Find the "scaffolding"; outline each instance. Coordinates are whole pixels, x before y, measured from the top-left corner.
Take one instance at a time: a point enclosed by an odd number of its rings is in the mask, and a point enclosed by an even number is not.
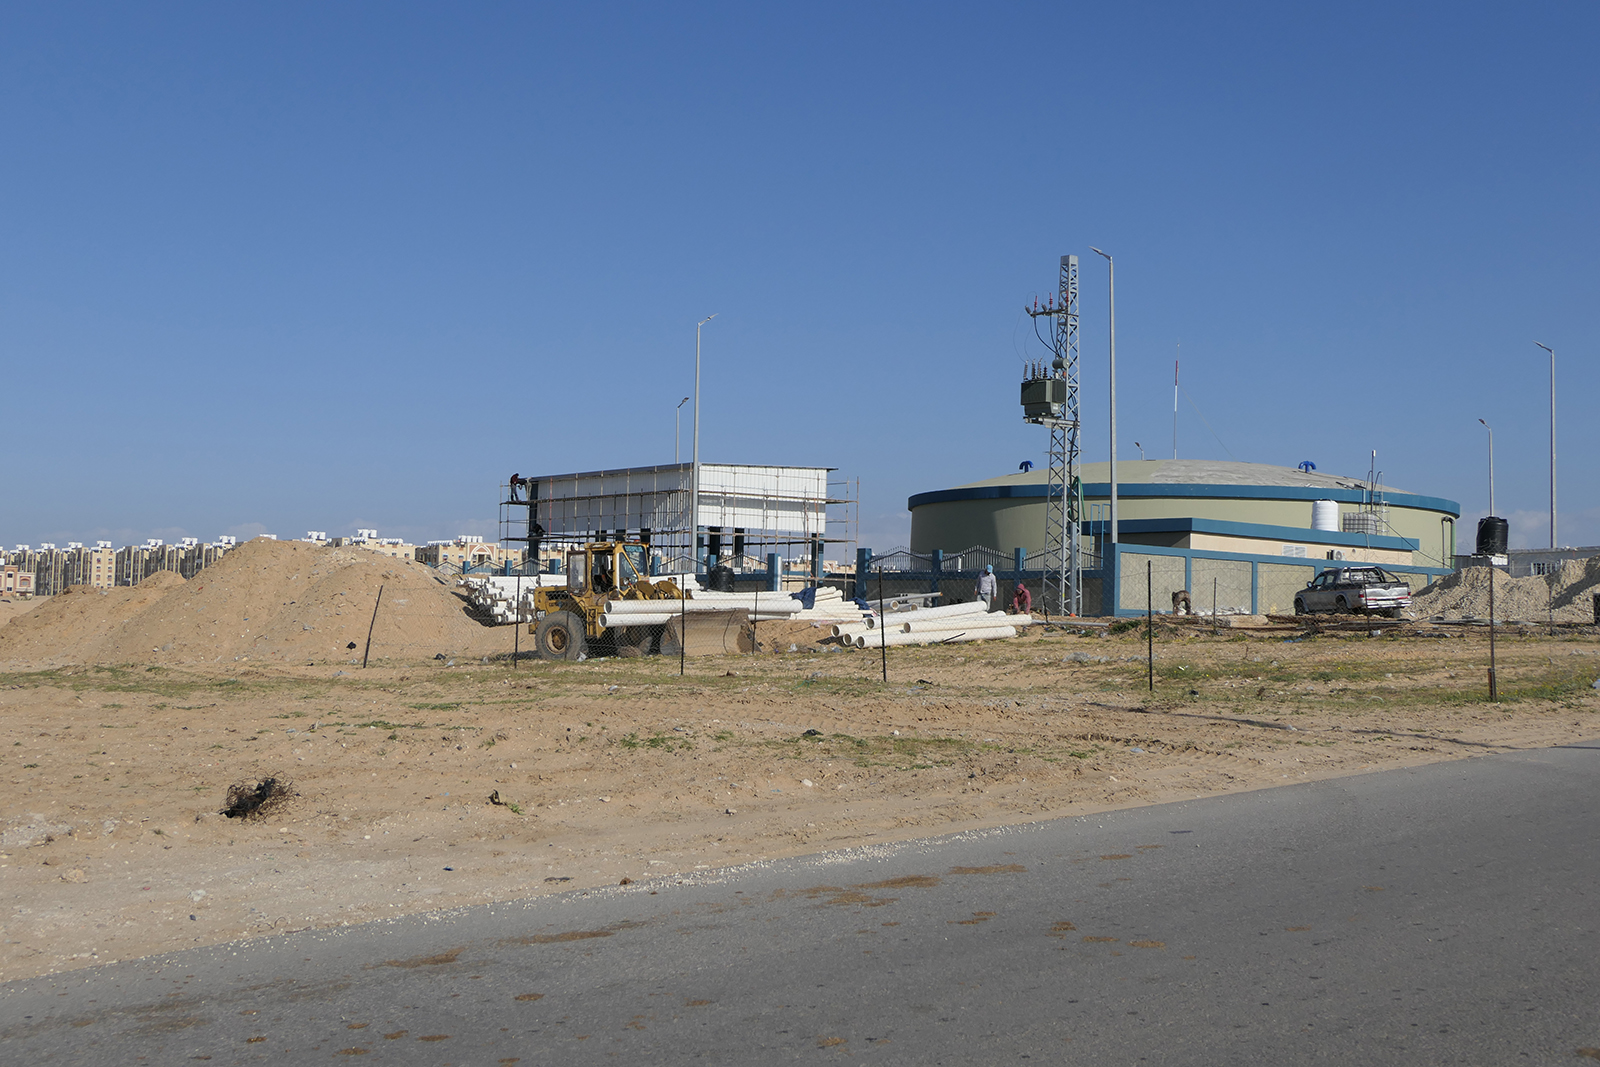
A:
[[[537,476],[500,486],[500,542],[526,550],[529,570],[559,557],[567,544],[599,540],[638,539],[650,544],[657,574],[703,573],[709,559],[724,558],[736,571],[768,566],[767,556],[777,554],[786,571],[800,570],[818,578],[824,573],[823,557],[828,544],[854,545],[850,527],[859,521],[849,481],[829,481],[833,468],[701,463],[699,506],[690,514],[694,464],[682,463],[608,470]]]

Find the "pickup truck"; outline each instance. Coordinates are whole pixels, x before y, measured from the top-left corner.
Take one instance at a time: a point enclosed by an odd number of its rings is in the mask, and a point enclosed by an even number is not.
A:
[[[1374,613],[1397,617],[1411,602],[1410,587],[1382,568],[1372,566],[1327,568],[1294,597],[1295,614],[1330,612],[1344,614],[1363,614]]]

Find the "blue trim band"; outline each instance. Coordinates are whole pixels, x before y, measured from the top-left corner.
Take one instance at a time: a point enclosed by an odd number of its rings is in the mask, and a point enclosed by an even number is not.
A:
[[[1356,504],[1363,504],[1367,497],[1361,490],[1282,486],[1224,485],[1205,483],[1119,483],[1119,497],[1123,499],[1144,498],[1195,498],[1309,501],[1327,499]],[[1036,483],[965,487],[917,494],[908,499],[908,511],[929,504],[976,500],[1044,498],[1047,491],[1047,485]],[[1458,502],[1443,498],[1403,493],[1386,493],[1383,498],[1389,505],[1442,512],[1458,519],[1462,511]],[[1109,499],[1110,483],[1083,483],[1082,490],[1085,499]]]

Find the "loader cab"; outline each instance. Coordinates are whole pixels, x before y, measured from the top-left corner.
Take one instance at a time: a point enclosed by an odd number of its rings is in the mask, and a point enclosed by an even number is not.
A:
[[[568,552],[567,565],[567,591],[574,596],[589,594],[602,595],[626,588],[636,582],[647,577],[646,546],[639,544],[596,542]]]

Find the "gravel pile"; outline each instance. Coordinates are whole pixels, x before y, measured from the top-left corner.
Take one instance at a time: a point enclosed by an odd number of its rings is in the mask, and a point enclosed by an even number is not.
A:
[[[1554,616],[1556,622],[1589,623],[1594,619],[1593,596],[1600,591],[1600,556],[1586,559],[1564,561],[1557,574],[1512,579],[1501,572],[1494,575],[1496,619],[1540,621]],[[1411,611],[1417,618],[1425,619],[1440,616],[1449,619],[1468,617],[1488,618],[1490,569],[1485,567],[1470,567],[1443,578],[1414,595]]]

